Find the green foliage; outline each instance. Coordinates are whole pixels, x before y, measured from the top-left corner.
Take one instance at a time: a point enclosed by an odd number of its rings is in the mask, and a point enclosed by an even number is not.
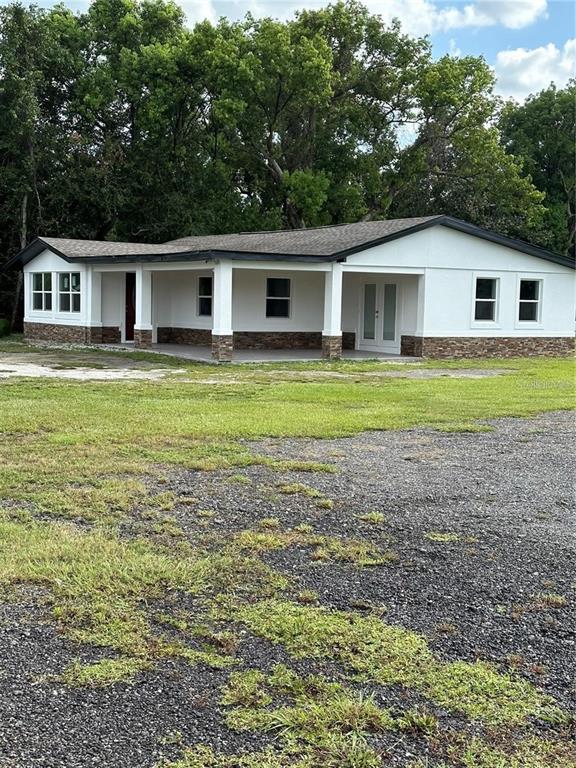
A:
[[[576,258],[576,210],[574,204],[576,189],[576,81],[572,79],[565,89],[560,90],[553,85],[537,94],[529,97],[523,105],[510,101],[503,108],[499,123],[506,149],[521,160],[524,172],[529,174],[537,188],[546,193],[545,201],[546,211],[540,231],[535,235],[542,244],[559,253]]]
[[[0,318],[0,337],[3,337],[8,335],[10,331],[10,325],[9,321],[3,318]]]
[[[300,494],[312,498],[322,498],[322,493],[318,490],[303,483],[293,482],[295,483],[281,484],[278,489],[280,493],[289,495]]]
[[[432,59],[429,41],[404,35],[396,21],[388,25],[355,0],[301,12],[287,22],[247,17],[241,22],[203,22],[187,29],[182,11],[172,0],[95,0],[87,10],[75,13],[60,5],[47,9],[13,3],[0,9],[0,263],[39,233],[99,239],[160,242],[184,235],[319,225],[390,216],[445,212],[508,233],[537,238],[558,249],[570,249],[573,238],[573,90],[546,92],[520,108],[507,107],[498,123],[497,100],[492,94],[493,76],[483,59],[474,57]],[[0,295],[0,313],[10,316],[14,278],[9,278]],[[402,139],[405,125],[419,124],[417,138],[409,147]]]
[[[364,522],[367,522],[376,525],[383,524],[385,521],[385,517],[382,512],[374,511],[370,511],[370,512],[359,515],[358,519]]]
[[[492,95],[494,75],[483,59],[472,57],[455,58],[445,56],[424,68],[417,86],[420,124],[416,140],[399,154],[399,171],[393,181],[394,199],[390,210],[391,214],[406,216],[446,213],[505,234],[522,235],[527,239],[541,226],[545,210],[543,204],[544,194],[533,186],[529,178],[523,175],[521,162],[506,152],[496,128],[490,126],[496,116],[497,103]]]
[[[311,768],[309,763],[301,762],[293,762],[291,756],[279,755],[271,748],[261,752],[254,752],[237,755],[217,755],[211,748],[204,745],[199,745],[195,747],[187,748],[180,759],[174,762],[162,762],[158,768]]]

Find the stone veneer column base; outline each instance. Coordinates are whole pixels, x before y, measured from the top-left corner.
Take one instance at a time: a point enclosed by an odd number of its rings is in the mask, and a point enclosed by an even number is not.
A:
[[[401,336],[401,354],[405,355],[440,358],[493,357],[508,358],[530,356],[561,356],[573,353],[575,348],[575,337],[433,337]]]
[[[231,362],[233,354],[233,335],[218,335],[212,334],[212,358],[218,362]]]
[[[147,348],[151,347],[152,343],[152,330],[134,329],[134,344],[135,348]]]
[[[338,359],[342,357],[342,336],[326,336],[322,335],[322,358],[327,359]]]

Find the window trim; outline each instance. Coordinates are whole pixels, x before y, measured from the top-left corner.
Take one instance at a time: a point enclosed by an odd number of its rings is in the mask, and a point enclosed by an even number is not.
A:
[[[196,311],[197,317],[204,318],[213,317],[214,311],[214,280],[213,275],[198,275],[196,282],[196,299],[197,297]],[[211,294],[200,294],[200,284],[202,279],[209,279],[211,282]],[[211,310],[210,314],[205,314],[200,312],[200,299],[210,298],[210,302]]]
[[[71,314],[80,315],[82,311],[82,273],[78,271],[72,271],[68,272],[57,272],[57,285],[58,307],[57,312],[67,316]],[[68,274],[70,283],[70,287],[68,291],[61,290],[60,285],[61,277]],[[70,297],[70,309],[63,309],[61,305],[61,298],[64,294]],[[72,275],[78,275],[79,287],[77,291],[72,291]],[[73,309],[73,296],[79,295],[79,307],[77,310]]]
[[[519,274],[517,277],[515,311],[515,328],[541,328],[543,325],[542,321],[543,311],[543,287],[544,279],[542,275]],[[522,281],[538,282],[538,300],[520,300],[521,288]],[[537,304],[537,320],[521,320],[519,316],[520,312],[520,306],[521,302]]]
[[[493,329],[500,328],[500,306],[501,284],[501,276],[491,273],[474,272],[472,281],[471,302],[471,327],[480,328],[484,327]],[[493,301],[494,305],[494,320],[488,320],[476,319],[475,315],[476,311],[476,303],[478,300],[476,297],[477,283],[478,279],[487,279],[495,281],[495,298],[492,300],[485,300],[481,299],[478,301]]]
[[[53,289],[54,282],[52,272],[48,271],[30,272],[30,284],[31,288],[30,293],[31,298],[30,311],[33,312],[54,312],[54,287]],[[34,287],[34,280],[36,275],[42,275],[42,289],[38,291]],[[40,295],[42,298],[42,308],[34,308],[34,299],[35,295]],[[46,290],[45,285],[46,276],[49,276],[51,285],[50,290]],[[50,307],[46,308],[46,297],[50,295]]]
[[[265,276],[264,293],[264,316],[266,320],[279,321],[292,319],[293,283],[292,277],[285,274],[269,274]],[[287,297],[269,296],[268,293],[268,281],[272,279],[278,279],[287,280],[289,285],[289,292]],[[288,310],[287,315],[280,316],[268,315],[267,308],[268,300],[273,299],[287,302]]]

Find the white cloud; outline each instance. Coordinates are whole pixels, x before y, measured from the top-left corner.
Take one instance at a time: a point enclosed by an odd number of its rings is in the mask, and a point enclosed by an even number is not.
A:
[[[548,0],[475,0],[465,5],[455,2],[454,6],[440,7],[432,0],[364,0],[371,13],[378,13],[387,21],[399,17],[405,31],[415,35],[420,35],[466,27],[486,27],[500,25],[512,29],[518,29],[529,25],[546,14]],[[249,11],[256,17],[269,16],[284,19],[291,17],[298,10],[304,8],[319,8],[328,4],[329,0],[184,0],[184,7],[191,23],[206,18],[215,19],[222,15],[235,19],[241,18]]]
[[[451,38],[449,42],[449,48],[448,52],[450,56],[457,58],[461,57],[462,53],[461,49],[458,47],[455,39]]]
[[[439,10],[436,16],[437,29],[444,30],[465,27],[483,27],[499,25],[512,29],[519,29],[534,23],[537,19],[546,14],[547,6],[547,0],[476,0],[476,2],[467,5],[460,9],[456,7]]]
[[[553,81],[558,87],[563,87],[567,82],[569,78],[576,76],[576,38],[567,40],[563,47],[559,49],[554,43],[532,49],[521,48],[501,51],[497,54],[495,68],[497,79],[496,91],[504,96],[522,100],[531,93],[536,93],[546,87]]]
[[[184,11],[189,25],[192,26],[206,19],[214,23],[219,18],[212,0],[181,0],[177,3]]]

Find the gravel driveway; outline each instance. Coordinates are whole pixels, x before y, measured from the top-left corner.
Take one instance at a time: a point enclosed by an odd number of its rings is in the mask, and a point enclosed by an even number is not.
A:
[[[267,440],[251,446],[258,452],[277,457],[312,459],[336,465],[337,473],[279,473],[260,465],[240,471],[251,482],[238,480],[239,471],[204,473],[178,471],[162,487],[198,499],[198,507],[215,513],[202,524],[217,531],[245,529],[262,518],[277,517],[283,527],[307,522],[323,533],[367,539],[399,554],[398,562],[375,568],[311,564],[309,556],[297,547],[264,555],[273,566],[299,579],[303,588],[317,591],[323,604],[350,610],[372,603],[386,608],[386,621],[424,633],[435,652],[444,659],[488,659],[514,668],[568,708],[575,708],[576,614],[574,468],[574,415],[560,412],[534,418],[491,421],[494,431],[478,433],[443,433],[425,429],[362,434],[352,438],[329,440]],[[43,677],[79,655],[79,649],[60,637],[33,602],[0,610],[0,767],[87,768],[151,768],[162,755],[177,755],[180,749],[165,743],[167,734],[179,732],[184,743],[203,741],[223,751],[256,748],[258,736],[232,734],[223,725],[217,706],[217,690],[228,674],[168,663],[133,685],[122,684],[103,690],[68,689]],[[282,493],[278,484],[296,482],[313,486],[334,503],[332,508],[320,509],[315,497]],[[267,644],[259,641],[239,650],[249,664],[267,663],[273,652]],[[184,508],[175,510],[178,521],[192,540],[199,536],[199,519]],[[371,512],[383,513],[384,522],[361,521],[358,516]],[[556,595],[566,599],[562,607],[551,607],[543,596]],[[389,764],[402,766],[408,758],[399,753]]]

